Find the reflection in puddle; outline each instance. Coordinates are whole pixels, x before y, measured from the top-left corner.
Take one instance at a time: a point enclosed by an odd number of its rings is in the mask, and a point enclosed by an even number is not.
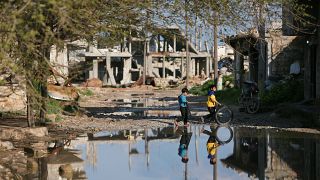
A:
[[[21,175],[26,179],[123,179],[129,178],[134,179],[260,179],[317,179],[320,172],[320,146],[319,137],[311,134],[293,133],[277,131],[270,131],[236,127],[232,128],[224,127],[192,126],[187,128],[181,127],[177,129],[173,127],[150,129],[127,130],[102,132],[94,134],[88,134],[71,141],[58,141],[46,145],[46,152],[41,154],[39,149],[30,151],[26,149],[28,175]]]
[[[96,113],[95,117],[114,116],[130,116],[131,118],[136,117],[143,117],[162,118],[170,118],[177,117],[181,115],[180,111],[176,110],[156,110],[140,109],[130,110],[133,112],[129,112],[125,110],[121,111],[123,110],[118,109],[118,111],[114,112],[102,112]]]
[[[168,100],[169,99],[159,98],[133,98],[131,99],[107,99],[106,102],[110,102],[117,105],[117,107],[166,107],[172,104],[176,103],[176,99]]]

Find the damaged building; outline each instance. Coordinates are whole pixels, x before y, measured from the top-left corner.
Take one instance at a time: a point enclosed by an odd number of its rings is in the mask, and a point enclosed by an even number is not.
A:
[[[320,19],[320,2],[316,1],[298,1],[296,2],[302,5],[307,4],[306,13],[311,16],[305,21],[309,23],[302,23],[295,19],[290,6],[286,5],[282,7],[283,14],[282,17],[282,22],[276,27],[272,26],[266,31],[265,36],[262,40],[265,48],[261,49],[259,45],[260,38],[256,29],[248,33],[237,34],[237,35],[228,37],[226,41],[235,49],[234,60],[235,83],[236,87],[241,87],[241,82],[248,80],[253,81],[263,86],[259,87],[265,89],[270,81],[278,81],[291,74],[301,75],[304,87],[304,99],[309,100],[320,99],[320,45],[320,29],[319,25]]]
[[[63,76],[73,78],[83,82],[92,79],[97,79],[101,80],[103,86],[126,86],[138,81],[142,78],[144,71],[146,76],[146,84],[150,84],[153,79],[161,79],[167,81],[176,82],[186,77],[187,71],[187,61],[186,42],[184,33],[177,27],[170,27],[156,29],[158,33],[149,33],[148,38],[132,37],[124,38],[120,44],[111,48],[107,47],[102,47],[98,45],[90,45],[80,41],[69,43],[61,50],[57,51],[53,48],[51,52],[51,61],[58,70],[57,71]],[[209,77],[209,73],[213,71],[213,61],[208,49],[202,51],[189,41],[188,43],[189,51],[189,73],[190,77],[197,76],[202,76]]]

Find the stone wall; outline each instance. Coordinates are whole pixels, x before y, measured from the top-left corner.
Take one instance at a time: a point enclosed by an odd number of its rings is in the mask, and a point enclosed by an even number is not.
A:
[[[304,63],[304,52],[303,48],[301,48],[305,43],[304,39],[303,37],[293,36],[282,36],[281,32],[273,32],[275,33],[270,33],[270,36],[267,40],[268,43],[271,43],[271,60],[270,64],[271,72],[270,70],[271,75],[280,75],[278,76],[288,75],[290,71],[290,66],[293,62],[298,61],[300,65],[300,67],[303,67]]]
[[[6,86],[0,86],[0,112],[6,112],[10,111],[12,112],[21,111],[25,112],[26,110],[26,96],[24,88],[19,86],[20,85],[16,85],[8,86],[10,85]]]

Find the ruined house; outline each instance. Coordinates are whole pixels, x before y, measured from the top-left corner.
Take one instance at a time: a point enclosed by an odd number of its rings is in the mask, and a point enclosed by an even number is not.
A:
[[[186,77],[187,66],[186,63],[186,46],[185,35],[178,27],[172,26],[173,27],[158,28],[156,33],[149,33],[148,38],[133,37],[124,38],[123,42],[119,42],[119,46],[110,47],[101,47],[97,44],[91,45],[80,42],[75,42],[67,44],[63,50],[56,52],[54,48],[52,50],[51,62],[55,63],[59,70],[65,76],[70,76],[70,68],[71,61],[78,61],[84,71],[77,76],[84,81],[95,78],[100,79],[105,86],[112,86],[127,85],[133,83],[139,79],[144,73],[148,77],[176,80]],[[208,50],[202,52],[189,41],[188,43],[190,58],[189,75],[192,77],[204,74],[208,77],[213,68],[212,66],[213,62]],[[68,71],[66,67],[69,67]]]
[[[304,42],[300,46],[304,53],[303,61],[304,59],[304,95],[305,99],[320,99],[320,25],[319,27],[320,21],[320,1],[304,1],[300,0],[296,2],[300,4],[306,4],[307,2],[308,7],[306,11],[311,15],[308,21],[310,23],[302,23],[295,20],[293,15],[290,12],[291,6],[284,9],[283,17],[284,25],[282,29],[283,33],[288,36],[299,36],[304,38]]]
[[[259,72],[264,73],[267,79],[281,78],[281,77],[290,74],[290,65],[293,63],[298,61],[300,65],[303,65],[303,49],[299,46],[303,43],[303,38],[296,36],[284,36],[279,29],[274,29],[268,31],[264,40],[263,41],[266,45],[266,49],[262,51],[259,47],[259,37],[257,32],[252,32],[245,34],[238,34],[238,35],[229,37],[227,42],[235,49],[234,57],[235,61],[235,82],[237,87],[241,87],[241,82],[248,80],[256,82],[262,79],[259,76]],[[266,61],[259,61],[259,53],[265,53]],[[258,68],[262,66],[265,68]]]
[[[265,80],[270,80],[285,76],[290,73],[290,66],[294,63],[298,63],[300,68],[300,74],[302,74],[304,79],[304,99],[320,99],[320,25],[320,1],[297,1],[297,3],[309,5],[305,12],[311,15],[311,17],[308,21],[310,23],[301,23],[294,19],[291,9],[290,5],[282,6],[282,21],[280,27],[267,30],[263,42],[266,48],[264,49],[260,49],[258,43],[259,37],[257,32],[252,32],[245,34],[240,34],[233,36],[227,38],[227,43],[231,45],[235,50],[235,86],[240,87],[242,81],[249,80],[264,84]],[[265,61],[259,60],[260,53],[264,53]],[[247,71],[245,68],[246,64],[248,67]]]

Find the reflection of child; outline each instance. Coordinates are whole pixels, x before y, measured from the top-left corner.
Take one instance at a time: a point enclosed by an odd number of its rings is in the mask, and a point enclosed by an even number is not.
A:
[[[211,132],[207,130],[201,129],[202,133],[209,135],[209,137],[207,141],[207,142],[206,146],[207,144],[208,159],[210,159],[210,164],[212,165],[216,164],[216,155],[217,149],[220,145],[220,144],[217,140],[216,136],[215,132],[216,133],[213,129],[214,128],[211,128]]]
[[[182,135],[180,139],[180,142],[178,150],[178,154],[181,158],[181,160],[183,163],[187,163],[189,159],[188,158],[187,150],[188,152],[188,146],[190,142],[192,135],[192,133],[188,133],[188,131],[186,127],[185,127]]]
[[[187,88],[183,88],[182,91],[181,95],[179,95],[178,100],[181,114],[182,118],[183,122],[184,120],[184,124],[186,127],[189,123],[188,122],[188,114],[189,114],[187,98],[188,92],[189,92]],[[177,119],[179,120],[175,121],[175,125],[178,126],[178,122],[181,120]]]

